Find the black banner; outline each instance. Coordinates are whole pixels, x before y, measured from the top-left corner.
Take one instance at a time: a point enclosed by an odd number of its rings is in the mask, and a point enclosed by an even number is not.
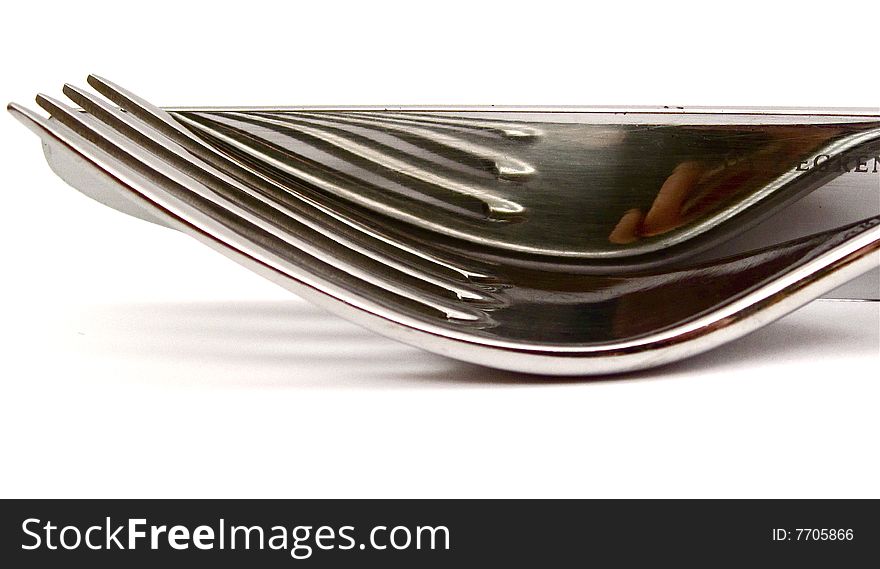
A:
[[[502,500],[310,500],[270,501],[248,500],[17,500],[2,503],[2,558],[6,567],[45,567],[67,565],[98,567],[141,566],[192,567],[194,563],[243,563],[261,567],[337,567],[341,564],[378,563],[385,567],[448,567],[452,564],[484,562],[516,567],[541,567],[551,563],[613,562],[614,566],[649,562],[706,567],[720,562],[765,563],[780,562],[852,566],[856,560],[877,559],[880,524],[877,501],[735,500],[588,500],[584,501]]]

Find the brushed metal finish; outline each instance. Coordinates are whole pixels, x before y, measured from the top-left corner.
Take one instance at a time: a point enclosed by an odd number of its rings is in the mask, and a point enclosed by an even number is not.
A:
[[[105,99],[67,84],[63,91],[81,110],[40,94],[36,100],[51,116],[47,119],[15,104],[8,109],[42,138],[49,163],[60,176],[85,193],[121,211],[183,231],[268,278],[329,309],[390,337],[459,359],[505,369],[559,375],[613,373],[658,365],[698,353],[754,330],[878,265],[880,217],[869,203],[861,220],[782,243],[758,243],[757,250],[726,252],[722,259],[706,256],[809,193],[843,176],[880,191],[880,176],[873,172],[880,149],[880,110],[694,112],[675,109],[209,109],[160,109],[104,79],[91,76],[88,81]]]

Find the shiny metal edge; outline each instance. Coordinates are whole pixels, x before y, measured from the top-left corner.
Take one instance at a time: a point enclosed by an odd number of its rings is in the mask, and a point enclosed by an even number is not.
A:
[[[151,214],[134,200],[121,193],[117,183],[109,183],[95,175],[95,169],[73,152],[64,150],[58,145],[51,146],[44,143],[45,157],[52,170],[67,183],[89,197],[116,210],[159,225],[167,225],[166,220]],[[880,300],[880,273],[874,270],[827,293],[823,298],[853,300]],[[732,238],[724,247],[724,255],[731,255],[759,248],[763,245],[784,241],[767,234],[766,227],[757,240],[747,231],[741,236]],[[770,217],[774,219],[781,215],[788,215],[806,201],[811,201],[806,199],[789,206],[785,212],[780,212]],[[810,199],[820,196],[822,191],[812,193]],[[815,227],[812,232],[821,232],[823,228]],[[712,258],[712,256],[698,255],[696,257]],[[787,239],[793,239],[797,235],[791,235]],[[770,225],[776,226],[775,222],[771,221]],[[742,244],[736,245],[739,240]]]
[[[484,365],[491,358],[491,367],[516,372],[559,376],[615,374],[634,371],[677,361],[706,351],[756,330],[880,264],[880,226],[876,226],[790,272],[783,278],[750,293],[711,314],[662,331],[634,339],[594,346],[537,345],[474,337],[408,317],[353,295],[348,291],[329,283],[315,281],[312,275],[300,269],[284,273],[256,257],[229,235],[205,233],[190,222],[151,200],[109,173],[100,164],[95,164],[107,184],[121,185],[130,192],[132,200],[151,217],[162,219],[164,224],[191,236],[231,259],[311,302],[362,326],[390,338],[454,359]],[[52,150],[74,152],[41,123],[28,124]],[[9,107],[20,114],[22,108]]]
[[[284,105],[224,106],[163,106],[163,110],[170,112],[209,112],[258,111],[262,112],[279,111],[365,111],[426,112],[510,112],[533,113],[577,113],[600,114],[650,114],[673,115],[705,114],[726,115],[749,115],[760,116],[771,115],[853,117],[862,117],[875,118],[880,116],[880,107],[759,107],[737,106],[726,107],[708,106],[585,106],[503,105]]]

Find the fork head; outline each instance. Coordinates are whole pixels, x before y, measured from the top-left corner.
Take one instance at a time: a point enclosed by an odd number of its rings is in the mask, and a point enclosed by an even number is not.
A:
[[[612,373],[651,366],[688,356],[739,336],[794,309],[873,265],[880,230],[877,218],[770,249],[694,267],[676,265],[680,259],[729,236],[843,172],[826,164],[859,164],[880,145],[880,117],[857,111],[834,114],[735,114],[545,110],[384,111],[357,109],[161,109],[94,75],[88,81],[105,99],[69,85],[63,91],[82,111],[42,95],[36,99],[51,119],[11,104],[10,111],[42,137],[53,168],[75,186],[119,209],[179,229],[239,262],[315,302],[379,332],[433,351],[498,368],[549,374]]]

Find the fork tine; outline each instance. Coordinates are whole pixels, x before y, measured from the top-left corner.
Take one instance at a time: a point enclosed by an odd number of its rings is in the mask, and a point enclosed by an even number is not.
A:
[[[7,108],[12,115],[40,137],[46,143],[61,144],[91,164],[100,174],[118,184],[121,191],[128,191],[155,215],[166,220],[170,226],[184,231],[260,274],[301,294],[310,294],[317,301],[326,295],[316,295],[313,291],[322,290],[347,304],[370,311],[373,305],[383,306],[366,290],[360,296],[352,296],[349,289],[342,289],[331,280],[316,277],[321,271],[307,271],[274,252],[270,247],[251,241],[249,236],[239,232],[230,232],[228,223],[234,224],[236,220],[221,220],[219,216],[208,214],[198,206],[198,197],[189,196],[179,197],[175,188],[157,184],[155,180],[138,172],[129,164],[110,154],[63,123],[49,120],[17,104],[10,104]],[[404,303],[394,308],[412,311],[413,307]],[[417,314],[431,308],[418,304]],[[43,98],[43,103],[50,104],[49,99]]]
[[[127,136],[135,140],[154,154],[200,182],[224,193],[235,202],[241,202],[253,212],[266,219],[283,218],[293,220],[349,249],[411,277],[430,284],[444,292],[453,292],[458,299],[490,304],[497,301],[489,294],[455,280],[424,270],[416,269],[400,260],[400,255],[392,256],[376,250],[376,243],[366,245],[362,243],[366,236],[353,234],[345,225],[333,224],[320,211],[304,212],[303,203],[279,203],[259,192],[254,191],[239,181],[187,152],[148,125],[129,116],[88,93],[66,84],[63,92],[92,115]],[[284,233],[289,233],[285,226]]]
[[[523,216],[524,208],[519,204],[501,197],[491,191],[476,184],[464,183],[452,178],[391,155],[387,152],[377,151],[364,144],[336,134],[326,129],[305,124],[297,124],[268,117],[229,112],[224,116],[283,132],[294,132],[332,146],[341,152],[355,157],[389,172],[400,175],[446,194],[456,195],[460,200],[464,199],[474,211],[481,214],[488,208],[488,216],[497,221],[507,221]]]
[[[278,252],[285,261],[314,268],[323,266],[325,276],[345,274],[352,293],[371,287],[393,293],[405,304],[419,304],[426,308],[445,314],[447,318],[474,322],[485,321],[484,313],[458,306],[423,287],[413,287],[410,282],[401,284],[381,275],[381,271],[371,270],[368,263],[358,263],[349,250],[331,249],[321,242],[321,236],[303,226],[295,234],[280,229],[240,205],[220,196],[211,189],[147,152],[141,150],[128,139],[98,122],[94,117],[77,112],[63,104],[44,95],[38,95],[37,102],[55,118],[95,145],[103,149],[117,160],[154,182],[179,199],[221,223],[226,229],[245,235],[249,242]]]
[[[384,134],[391,133],[416,145],[426,148],[439,147],[447,152],[451,151],[456,152],[462,162],[475,162],[483,168],[491,171],[500,179],[518,180],[527,178],[535,173],[534,167],[523,161],[511,157],[494,149],[442,132],[419,127],[389,122],[375,117],[356,117],[341,113],[323,112],[290,111],[254,113],[261,116],[269,116],[277,120],[293,122],[302,121],[317,123],[328,122],[344,125],[352,125],[370,129]]]
[[[216,152],[209,144],[194,135],[192,131],[184,128],[168,113],[109,81],[90,74],[88,81],[99,93],[172,138],[189,150],[203,158]],[[362,192],[358,192],[326,180],[314,173],[291,167],[285,160],[274,160],[269,156],[260,155],[260,159],[271,164],[285,174],[337,196],[344,196],[349,202],[374,208],[383,208],[382,204],[377,204],[363,196]],[[462,195],[464,208],[460,211],[483,217],[490,205],[472,196]],[[204,124],[193,122],[191,118],[181,116],[180,120],[203,132],[208,130]],[[512,204],[508,207],[501,203],[499,211],[503,214],[514,213],[519,204]],[[247,153],[252,152],[250,148],[235,141],[237,150]],[[437,201],[436,205],[444,207],[445,201]],[[413,221],[420,218],[410,216]],[[238,160],[239,166],[244,165]],[[404,215],[404,211],[397,212]]]
[[[278,180],[266,176],[234,158],[220,152],[185,128],[171,115],[112,82],[91,74],[87,80],[97,91],[146,124],[151,126],[197,157],[253,187],[286,206],[292,206],[292,198],[303,202],[327,215],[335,221],[348,226],[349,231],[337,226],[335,233],[364,234],[380,242],[379,248],[392,248],[403,252],[406,257],[405,262],[414,262],[419,266],[429,263],[443,269],[443,274],[452,275],[476,283],[494,284],[495,279],[484,272],[457,266],[431,253],[429,247],[414,249],[386,231],[365,224],[323,202],[319,202],[290,186],[280,184]]]
[[[412,299],[406,285],[390,291],[381,281],[362,278],[344,262],[336,264],[323,259],[326,243],[307,227],[302,235],[277,234],[265,203],[241,191],[237,181],[228,181],[225,170],[202,169],[203,164],[172,148],[149,151],[160,135],[136,123],[101,119],[40,95],[36,101],[52,115],[47,119],[10,104],[12,114],[41,136],[46,146],[55,151],[61,144],[95,166],[99,174],[115,181],[123,193],[130,192],[172,225],[301,295],[388,336],[452,357],[505,369],[537,373],[574,374],[630,371],[687,357],[735,339],[787,313],[872,267],[880,254],[880,216],[779,245],[701,265],[602,276],[550,273],[498,264],[499,276],[512,279],[510,291],[501,295],[510,302],[509,309],[488,313],[465,303],[452,303],[462,311],[450,314],[444,301],[418,287]],[[127,127],[137,126],[135,136],[126,135]],[[353,268],[370,272],[366,264]]]
[[[149,123],[162,133],[173,139],[177,139],[181,136],[203,146],[202,141],[184,129],[180,127],[170,114],[108,80],[91,73],[87,78],[87,82],[97,91],[111,101],[130,112],[135,116]]]
[[[390,170],[374,171],[369,164],[349,157],[341,168],[334,164],[328,165],[318,157],[305,155],[302,148],[292,149],[283,144],[290,136],[289,132],[282,133],[281,141],[253,134],[250,129],[263,127],[224,113],[193,113],[187,112],[174,115],[182,124],[225,152],[240,157],[241,162],[284,185],[302,183],[305,189],[322,201],[335,201],[363,211],[381,212],[383,216],[404,221],[409,225],[420,226],[440,231],[443,225],[428,215],[412,211],[413,199],[408,197],[409,187],[414,181]],[[414,202],[431,211],[441,209],[472,222],[484,223],[491,214],[488,204],[476,197],[443,191],[422,181],[414,184],[421,189]],[[304,141],[306,147],[320,151],[320,144]]]
[[[38,118],[40,117],[28,109],[16,103],[9,103],[7,106],[7,111],[17,120],[30,130],[39,136],[43,136],[43,130],[40,126]]]

